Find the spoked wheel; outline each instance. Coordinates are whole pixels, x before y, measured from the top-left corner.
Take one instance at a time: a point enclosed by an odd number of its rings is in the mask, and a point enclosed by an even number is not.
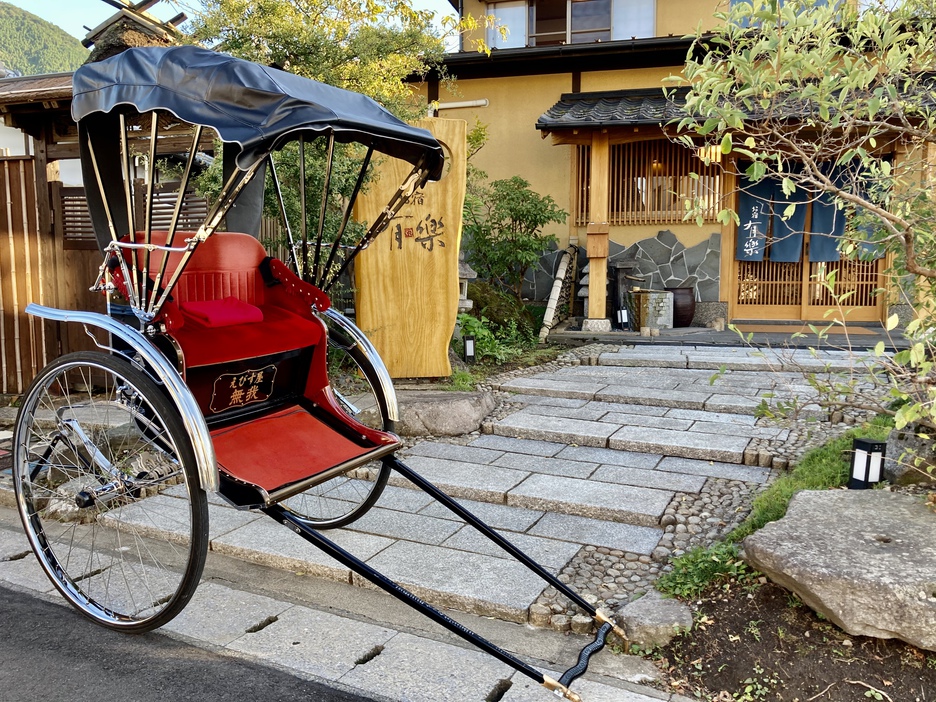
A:
[[[362,467],[315,486],[282,502],[282,506],[318,530],[346,526],[367,512],[382,494],[390,473],[390,468],[382,461],[374,461]],[[337,326],[329,325],[328,367],[330,384],[343,410],[359,422],[375,429],[394,431],[394,426],[387,413],[387,399],[379,381],[373,364],[367,353]]]
[[[206,557],[208,520],[206,495],[199,485],[194,455],[180,416],[150,378],[122,358],[92,351],[63,355],[40,372],[28,390],[18,415],[14,438],[14,486],[20,515],[38,562],[59,591],[78,611],[105,627],[136,633],[147,631],[168,622],[186,606],[198,583]]]

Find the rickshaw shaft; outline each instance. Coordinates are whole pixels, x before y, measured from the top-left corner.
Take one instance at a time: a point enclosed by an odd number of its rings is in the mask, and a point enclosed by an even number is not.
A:
[[[482,534],[503,549],[560,592],[572,602],[594,618],[598,615],[596,608],[585,600],[576,592],[485,523],[448,495],[393,456],[384,460],[396,471],[476,529]]]
[[[543,674],[496,645],[446,615],[414,594],[388,578],[304,523],[301,519],[289,512],[277,503],[262,509],[267,515],[286,526],[349,569],[373,583],[391,595],[402,601],[445,628],[542,685],[545,681]]]

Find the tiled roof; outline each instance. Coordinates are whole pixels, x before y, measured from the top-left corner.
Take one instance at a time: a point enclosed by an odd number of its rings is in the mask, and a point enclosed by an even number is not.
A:
[[[683,110],[685,91],[679,91],[668,97],[664,95],[662,89],[636,89],[597,93],[574,93],[562,95],[560,100],[537,120],[536,129],[552,131],[563,129],[658,124],[665,124],[685,114]]]
[[[72,95],[72,73],[67,73],[50,74],[0,79],[0,105],[9,105],[52,100],[69,99]]]

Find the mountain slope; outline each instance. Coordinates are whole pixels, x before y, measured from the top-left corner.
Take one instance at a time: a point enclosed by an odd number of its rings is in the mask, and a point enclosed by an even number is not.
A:
[[[88,56],[88,52],[79,41],[58,27],[22,9],[0,1],[0,62],[10,68],[18,71],[25,75],[72,71],[82,64]]]

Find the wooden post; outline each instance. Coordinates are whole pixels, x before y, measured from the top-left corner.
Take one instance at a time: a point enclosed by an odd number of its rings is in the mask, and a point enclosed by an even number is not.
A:
[[[609,249],[609,222],[610,218],[608,190],[610,183],[609,169],[610,153],[609,139],[607,131],[596,131],[592,134],[589,199],[586,251],[589,262],[589,290],[587,318],[583,323],[583,331],[611,331],[611,321],[606,317],[607,299],[607,265]]]

